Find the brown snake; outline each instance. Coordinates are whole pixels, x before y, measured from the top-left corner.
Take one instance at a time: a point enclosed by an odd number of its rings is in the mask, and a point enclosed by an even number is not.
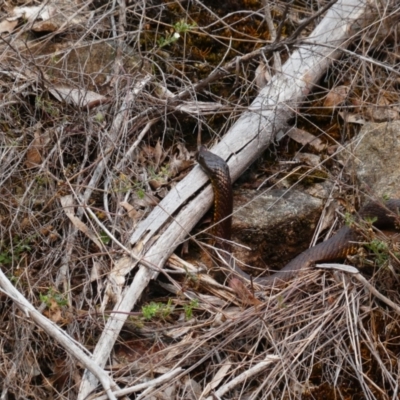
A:
[[[363,236],[359,229],[347,226],[343,226],[333,237],[308,249],[296,257],[279,271],[267,277],[260,277],[252,280],[258,284],[265,286],[270,286],[288,281],[295,276],[302,270],[317,263],[333,261],[343,259],[347,256],[355,253],[358,248],[356,242],[361,240]],[[211,181],[214,194],[214,215],[213,220],[215,236],[222,239],[221,244],[225,251],[230,251],[231,228],[232,222],[231,218],[233,208],[231,180],[228,167],[225,161],[200,145],[198,153],[197,160]],[[400,199],[390,199],[381,204],[377,202],[369,202],[359,211],[357,220],[364,219],[374,220],[373,225],[379,229],[394,229],[398,226],[400,205]],[[252,279],[249,275],[236,266],[234,270],[246,279]]]

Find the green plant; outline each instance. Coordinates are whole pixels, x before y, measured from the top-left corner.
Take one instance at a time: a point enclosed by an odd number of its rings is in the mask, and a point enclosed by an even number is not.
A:
[[[160,37],[157,41],[158,46],[161,48],[169,45],[175,42],[180,38],[180,34],[176,32],[174,33],[167,33],[165,37],[163,36]]]
[[[122,173],[115,177],[115,178],[112,183],[112,190],[116,193],[126,193],[130,191],[134,186],[129,178],[124,174]]]
[[[379,266],[381,266],[386,263],[389,257],[389,251],[388,247],[386,243],[382,241],[377,239],[374,239],[367,244],[366,243],[366,248],[368,248],[375,255],[376,261]]]
[[[143,329],[145,325],[143,321],[143,318],[141,318],[135,315],[136,316],[130,316],[127,321],[130,324],[135,328],[133,329]]]
[[[41,302],[45,303],[47,307],[51,307],[54,302],[59,306],[64,306],[68,304],[68,303],[64,296],[56,291],[52,288],[50,288],[47,293],[48,294],[44,294],[40,293],[39,296]]]
[[[49,178],[47,176],[43,175],[38,175],[34,178],[39,187],[42,187],[48,184],[49,182]]]
[[[351,228],[356,221],[355,216],[350,213],[346,212],[344,216],[345,225]],[[377,217],[366,217],[365,216],[364,221],[366,224],[366,226],[371,226],[377,221]],[[365,226],[365,224],[363,225],[361,220],[360,226]]]
[[[105,117],[103,113],[99,112],[95,115],[94,120],[99,123],[100,123],[104,121],[105,119]]]
[[[169,164],[164,165],[166,166],[162,166],[158,175],[162,178],[169,177],[171,172],[170,173],[170,168]]]
[[[17,276],[13,275],[9,276],[8,277],[8,278],[12,284],[16,284],[17,283],[19,278]]]
[[[288,306],[286,302],[285,301],[285,297],[280,295],[279,295],[277,299],[278,304],[279,308],[287,308]]]
[[[144,318],[148,320],[149,320],[155,317],[164,318],[168,317],[172,312],[173,312],[174,308],[172,305],[172,301],[170,299],[167,304],[161,303],[152,302],[149,304],[142,307],[142,313]]]
[[[344,217],[344,221],[346,226],[351,227],[354,222],[354,217],[351,213],[347,212],[345,212]]]
[[[50,59],[52,64],[55,64],[59,62],[60,58],[60,56],[58,55],[53,54],[51,57],[51,59]]]
[[[365,220],[366,223],[371,226],[379,219],[376,217],[366,217]]]
[[[101,231],[100,235],[100,239],[103,244],[107,245],[109,244],[111,240],[107,233],[103,231]]]
[[[161,181],[165,181],[169,177],[171,173],[169,164],[165,164],[167,165],[161,167],[159,171],[160,172],[155,172],[154,168],[153,167],[149,167],[148,171],[150,179],[150,180]]]
[[[186,320],[190,320],[193,316],[193,309],[197,307],[198,307],[199,303],[198,299],[192,299],[189,304],[185,304],[184,306],[185,316]]]
[[[192,24],[188,24],[187,22],[182,19],[181,20],[175,23],[174,26],[175,31],[179,33],[186,33],[192,30],[197,26],[196,23]]]
[[[173,34],[172,32],[167,32],[165,36],[161,36],[157,41],[158,46],[161,48],[172,44],[178,40],[182,34],[186,33],[190,31],[196,27],[196,24],[189,24],[182,19],[173,25],[174,30]]]
[[[6,248],[4,242],[0,242],[0,264],[7,265],[12,265],[13,261],[17,262],[20,260],[23,253],[31,251],[31,247],[30,244],[34,238],[34,236],[28,238],[20,239],[17,235],[13,239],[11,244]]]
[[[47,100],[40,96],[37,96],[35,100],[35,104],[37,108],[42,110],[48,114],[56,118],[59,114],[59,110],[55,107],[51,101]]]
[[[136,192],[137,195],[139,199],[143,199],[145,196],[145,190],[142,188],[138,188]]]
[[[0,265],[10,265],[12,262],[12,257],[8,251],[5,251],[0,253]]]

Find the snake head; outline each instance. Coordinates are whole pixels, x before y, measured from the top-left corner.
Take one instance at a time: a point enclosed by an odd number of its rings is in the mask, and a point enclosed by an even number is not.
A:
[[[226,166],[226,162],[222,158],[211,152],[207,150],[205,146],[201,145],[198,147],[198,151],[196,159],[208,176],[211,178],[215,175],[217,170]]]

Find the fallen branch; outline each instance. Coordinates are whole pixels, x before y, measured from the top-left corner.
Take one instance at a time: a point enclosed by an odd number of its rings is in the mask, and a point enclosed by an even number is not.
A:
[[[282,73],[273,77],[271,81],[260,93],[249,108],[232,127],[229,132],[212,151],[228,161],[232,178],[235,181],[247,168],[267,148],[278,132],[286,131],[288,122],[294,116],[297,105],[307,96],[334,59],[341,55],[341,49],[349,44],[352,24],[360,18],[366,10],[367,4],[361,0],[339,0],[329,11],[307,40],[307,45],[296,50],[282,68]],[[206,186],[207,178],[199,167],[195,167],[186,178],[177,184],[163,200],[138,227],[132,236],[130,241],[139,257],[161,269],[173,251],[187,236],[212,203],[212,191],[210,185]],[[94,352],[94,359],[100,366],[104,366],[108,358],[115,339],[125,322],[128,313],[133,307],[150,280],[156,277],[157,273],[141,265],[130,287],[124,291],[123,298],[114,308],[115,313],[108,321]],[[97,385],[96,379],[86,371],[84,375],[78,399],[84,399]],[[333,50],[324,45],[328,43],[335,48]],[[143,254],[142,249],[146,249],[151,242],[150,248]],[[133,269],[137,262],[132,262]]]

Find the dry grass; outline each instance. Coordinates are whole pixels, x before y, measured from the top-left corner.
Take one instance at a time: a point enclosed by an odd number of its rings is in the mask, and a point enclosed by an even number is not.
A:
[[[67,17],[54,32],[32,32],[33,21],[21,19],[16,29],[0,37],[0,263],[2,271],[30,302],[87,349],[92,352],[114,302],[113,294],[105,291],[108,274],[124,254],[88,213],[88,207],[116,238],[125,245],[136,226],[192,165],[197,133],[201,128],[204,142],[221,137],[258,92],[253,74],[261,59],[267,61],[272,76],[279,58],[284,63],[300,36],[308,34],[318,21],[318,1],[301,1],[288,8],[285,2],[271,2],[267,11],[262,2],[245,0],[213,6],[214,2],[108,1],[95,1],[79,9],[61,3],[61,14]],[[313,271],[278,292],[262,294],[262,305],[243,307],[231,290],[193,272],[172,274],[172,261],[168,271],[177,280],[174,288],[162,278],[150,285],[122,332],[109,366],[114,380],[122,387],[131,387],[182,366],[182,371],[169,382],[154,386],[142,398],[169,398],[190,399],[211,396],[214,390],[219,398],[392,399],[399,398],[400,366],[400,321],[395,309],[376,299],[363,283],[347,275]],[[355,133],[357,126],[345,123],[346,117],[358,114],[372,120],[378,114],[399,112],[399,8],[395,0],[379,7],[379,18],[363,21],[354,44],[332,68],[298,113],[298,126],[319,137],[330,147]],[[25,316],[3,292],[0,310],[0,385],[3,399],[76,399],[83,368],[78,362]],[[398,289],[387,266],[396,264],[391,257],[370,282],[395,303],[400,304]],[[104,98],[78,104],[59,100],[54,93],[62,87],[101,94]],[[335,108],[324,102],[329,91],[336,86],[348,86],[348,96]],[[267,157],[290,158],[302,146],[285,141]],[[0,5],[1,21],[16,5],[36,6],[35,1],[13,1]],[[140,306],[157,302],[155,315],[146,319]],[[269,34],[269,14],[274,19],[276,32]],[[180,30],[180,38],[174,42],[173,33]]]

